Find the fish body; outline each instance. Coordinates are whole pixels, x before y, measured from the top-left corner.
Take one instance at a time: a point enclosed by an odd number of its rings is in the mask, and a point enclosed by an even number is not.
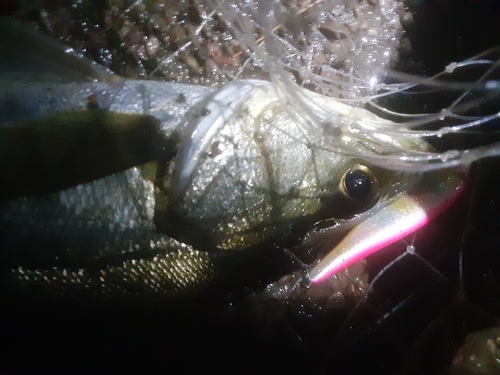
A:
[[[28,151],[19,154],[16,147],[6,148],[3,170],[6,179],[19,168],[24,171],[31,160],[42,160],[37,169],[52,168],[47,179],[53,182],[55,174],[67,177],[67,153],[74,153],[83,164],[101,149],[108,150],[109,163],[92,162],[89,169],[100,173],[88,174],[82,181],[67,178],[58,184],[25,193],[14,184],[1,207],[4,254],[12,265],[37,264],[25,258],[37,259],[44,264],[60,264],[58,269],[32,273],[21,267],[15,272],[27,282],[44,280],[49,272],[55,281],[67,274],[79,275],[82,269],[94,268],[93,275],[78,278],[76,284],[87,285],[93,280],[101,280],[101,285],[114,285],[111,268],[123,273],[129,261],[147,284],[155,254],[169,255],[177,247],[174,258],[191,257],[207,262],[208,274],[224,267],[210,263],[222,253],[260,254],[294,246],[314,227],[330,219],[337,232],[345,231],[397,202],[420,184],[420,174],[377,167],[357,156],[365,151],[384,157],[394,152],[424,152],[430,148],[421,138],[391,138],[384,134],[359,134],[350,121],[389,123],[366,110],[349,106],[330,98],[311,93],[309,97],[335,113],[334,120],[346,117],[345,121],[325,123],[313,138],[288,108],[292,105],[276,84],[255,80],[233,82],[216,91],[198,86],[148,81],[111,79],[107,75],[103,82],[47,82],[42,79],[10,80],[2,88],[0,99],[7,110],[1,113],[5,139],[24,142],[24,133],[44,142],[28,143]],[[155,129],[145,141],[133,133],[126,135],[126,119],[131,120],[131,128],[146,131],[145,124],[153,123]],[[77,129],[82,126],[98,136],[80,148]],[[133,152],[127,163],[121,163],[134,141],[159,152]],[[460,184],[460,178],[451,178],[442,196],[454,193]],[[160,275],[174,285],[182,282],[162,268]],[[350,145],[354,152],[350,155],[336,150],[337,142]],[[43,194],[67,188],[74,183],[88,183],[48,196]],[[137,280],[133,278],[120,287],[133,291]],[[51,248],[49,262],[43,261],[40,256],[46,247]],[[341,261],[345,267],[361,257],[351,256]],[[147,257],[148,267],[143,268],[132,262]],[[92,127],[96,122],[98,128],[116,129],[116,133],[100,132]],[[98,140],[106,137],[119,140],[116,146]],[[57,147],[71,138],[75,139],[71,148]],[[118,173],[105,178],[106,189],[98,179],[114,171]],[[240,255],[231,255],[233,265],[241,263]],[[371,233],[368,247],[374,251],[371,241],[380,242]],[[195,250],[214,255],[203,259]],[[101,124],[92,118],[101,115],[106,119]],[[26,178],[17,179],[18,187],[25,184]],[[221,255],[218,261],[225,265],[228,258]],[[135,167],[149,161],[157,162],[144,167]],[[57,122],[66,122],[69,126],[55,127]],[[72,221],[85,229],[71,228]],[[46,242],[37,240],[41,231]],[[444,175],[458,176],[454,170]],[[16,192],[24,198],[12,199]],[[72,220],[64,220],[65,215],[73,215]],[[329,135],[318,142],[320,134]],[[116,259],[125,259],[119,266]]]
[[[23,194],[22,190],[10,189],[24,197],[5,201],[2,205],[2,245],[10,259],[8,263],[24,265],[15,272],[25,282],[40,280],[45,273],[30,273],[26,265],[55,265],[60,271],[45,270],[62,278],[95,263],[97,271],[112,275],[108,261],[114,264],[120,259],[152,258],[159,254],[178,253],[198,258],[194,249],[214,254],[223,250],[260,253],[277,245],[290,245],[317,223],[333,217],[343,219],[348,227],[353,218],[359,221],[377,211],[418,181],[416,175],[363,165],[361,160],[321,149],[303,137],[300,126],[295,126],[282,106],[272,84],[262,81],[237,82],[215,92],[190,86],[163,83],[160,90],[157,83],[133,81],[117,87],[115,83],[46,84],[31,83],[44,94],[37,95],[38,117],[4,124],[4,128],[14,129],[17,135],[24,126],[47,135],[54,147],[58,144],[55,135],[61,133],[50,118],[66,119],[73,135],[75,127],[70,119],[99,115],[101,109],[86,109],[88,95],[95,95],[100,103],[110,102],[105,114],[126,117],[111,124],[120,129],[119,134],[123,134],[125,119],[144,114],[144,92],[151,94],[147,114],[159,124],[158,137],[167,140],[179,134],[179,145],[171,144],[173,158],[160,158],[157,165],[135,168],[49,195],[30,197],[47,191]],[[359,196],[351,197],[345,188],[345,178],[350,170],[364,171],[370,179],[368,190]],[[234,104],[218,126],[209,115],[216,108],[223,109]],[[72,101],[61,99],[65,106],[50,105],[54,93],[73,93],[55,98],[78,98]],[[79,276],[74,283],[84,284],[96,279],[94,274],[86,277]],[[177,103],[182,108],[176,116],[183,114],[183,121],[172,115]],[[178,103],[178,97],[187,96],[186,103],[198,102],[187,109],[184,101]],[[99,135],[89,121],[83,128]],[[76,153],[84,163],[90,161],[81,153]],[[417,139],[414,147],[427,147]],[[194,166],[186,167],[186,163],[195,160]],[[40,190],[41,182],[35,179],[34,183]],[[239,98],[235,90],[244,92]],[[119,153],[110,148],[115,157]],[[44,147],[42,154],[50,152]],[[18,185],[25,186],[20,179]]]

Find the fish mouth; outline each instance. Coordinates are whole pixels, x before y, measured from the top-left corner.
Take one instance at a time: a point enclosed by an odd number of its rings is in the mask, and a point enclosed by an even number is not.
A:
[[[307,280],[313,285],[319,284],[355,263],[399,240],[415,232],[424,226],[431,220],[449,207],[458,197],[463,190],[466,181],[467,171],[463,169],[459,170],[454,169],[425,173],[418,185],[411,191],[400,195],[395,201],[381,209],[353,228],[347,234],[327,255],[311,268]]]

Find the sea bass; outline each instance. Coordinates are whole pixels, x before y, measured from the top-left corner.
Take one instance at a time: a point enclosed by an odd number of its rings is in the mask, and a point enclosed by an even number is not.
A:
[[[291,104],[275,84],[257,80],[232,82],[218,91],[199,86],[147,81],[125,80],[99,72],[102,81],[47,81],[45,71],[19,79],[6,74],[1,91],[1,175],[7,187],[2,190],[0,230],[3,262],[22,284],[44,285],[63,294],[75,292],[107,295],[160,293],[171,296],[228,284],[261,286],[284,274],[283,249],[292,249],[306,240],[315,229],[332,237],[352,230],[337,247],[315,254],[319,261],[300,281],[319,284],[357,261],[419,228],[457,196],[463,184],[463,169],[439,170],[424,176],[417,173],[383,168],[356,155],[365,151],[382,157],[397,152],[426,152],[431,147],[420,138],[400,139],[381,134],[358,134],[349,127],[327,124],[316,131],[329,135],[320,143],[310,137],[287,109]],[[384,124],[388,122],[365,110],[311,93],[314,98],[338,117],[355,118],[360,122]],[[351,155],[334,151],[335,138],[357,150]],[[24,35],[44,43],[45,39],[27,31]],[[83,59],[66,53],[69,59],[82,63]],[[9,22],[1,27],[19,27]]]

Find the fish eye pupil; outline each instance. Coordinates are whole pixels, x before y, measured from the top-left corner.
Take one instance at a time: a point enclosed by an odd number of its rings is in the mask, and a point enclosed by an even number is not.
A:
[[[364,198],[368,196],[371,192],[374,181],[372,176],[368,173],[360,169],[356,169],[348,172],[345,176],[344,182],[346,191],[351,197],[356,198]]]

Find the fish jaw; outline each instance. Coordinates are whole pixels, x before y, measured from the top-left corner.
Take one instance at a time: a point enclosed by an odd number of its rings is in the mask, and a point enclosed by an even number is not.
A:
[[[458,172],[441,171],[433,173],[431,178],[424,178],[423,183],[411,192],[403,194],[388,206],[384,207],[351,230],[334,249],[329,252],[319,263],[312,267],[309,273],[309,282],[314,285],[321,283],[344,269],[357,262],[416,231],[424,226],[437,215],[449,207],[461,193],[465,184],[462,176],[464,171]]]

